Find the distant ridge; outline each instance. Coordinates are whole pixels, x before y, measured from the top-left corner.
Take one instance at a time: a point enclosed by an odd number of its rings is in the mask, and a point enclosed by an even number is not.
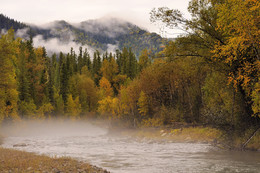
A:
[[[53,38],[56,38],[63,42],[72,41],[79,44],[91,46],[95,49],[100,49],[104,51],[108,49],[109,45],[113,45],[120,49],[124,47],[130,48],[131,46],[133,52],[138,56],[143,49],[149,49],[154,53],[158,52],[162,50],[162,46],[167,40],[162,38],[161,36],[155,33],[151,33],[146,30],[139,27],[129,22],[120,19],[114,18],[104,18],[84,21],[76,24],[72,24],[66,21],[62,20],[52,22],[43,26],[32,25],[32,24],[28,25],[9,18],[1,13],[0,18],[0,29],[8,30],[8,29],[12,28],[16,31],[23,29],[28,28],[25,35],[33,37],[40,35],[46,40]]]
[[[11,28],[13,28],[16,32],[19,29],[21,29],[29,26],[25,25],[27,24],[22,23],[8,17],[3,14],[0,14],[0,28],[3,29],[7,30]]]

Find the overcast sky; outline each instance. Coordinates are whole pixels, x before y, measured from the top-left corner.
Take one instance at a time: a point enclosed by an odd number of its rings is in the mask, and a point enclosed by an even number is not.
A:
[[[56,20],[64,20],[75,23],[91,19],[101,18],[106,16],[117,17],[129,21],[147,29],[147,30],[152,31],[159,33],[159,27],[155,25],[150,23],[149,17],[149,12],[155,7],[167,7],[171,8],[178,9],[186,15],[187,15],[187,8],[189,0],[0,0],[0,13],[2,13],[21,22],[39,24],[44,24]],[[175,30],[167,31],[173,34],[179,32]]]

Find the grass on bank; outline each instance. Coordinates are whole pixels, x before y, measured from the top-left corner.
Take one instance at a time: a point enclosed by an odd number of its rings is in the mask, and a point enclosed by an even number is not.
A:
[[[141,128],[137,130],[126,130],[122,131],[123,136],[124,135],[129,135],[133,137],[150,139],[161,140],[168,140],[174,142],[189,142],[206,143],[210,143],[221,139],[222,135],[222,133],[220,130],[208,127],[193,127],[174,129],[169,128],[165,128],[161,127],[163,128]]]
[[[195,127],[171,128],[167,128],[163,127],[157,128],[143,128],[132,130],[123,130],[120,134],[128,135],[142,139],[163,140],[174,142],[178,142],[199,143],[209,143],[217,146],[224,149],[241,149],[241,146],[245,143],[252,133],[252,130],[248,130],[244,135],[240,136],[233,136],[232,142],[224,132],[218,129],[209,127],[205,127],[199,126],[201,127]],[[260,151],[260,129],[258,132],[250,141],[244,149]]]
[[[49,157],[21,151],[19,151],[11,149],[5,149],[0,147],[0,171],[3,172],[16,172],[14,173],[23,172],[33,173],[40,172],[72,172],[93,173],[107,173],[107,171],[88,164],[83,162],[77,161],[70,158],[65,157],[57,158],[53,158]]]

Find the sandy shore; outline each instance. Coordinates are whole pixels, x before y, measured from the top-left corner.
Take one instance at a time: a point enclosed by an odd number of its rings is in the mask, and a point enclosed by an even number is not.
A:
[[[0,172],[7,173],[11,173],[9,172],[16,173],[23,172],[34,173],[38,172],[47,173],[67,173],[71,172],[80,173],[107,173],[109,172],[105,170],[89,164],[69,158],[65,157],[57,158],[53,158],[41,155],[37,155],[33,153],[26,152],[9,149],[1,148],[0,146]]]

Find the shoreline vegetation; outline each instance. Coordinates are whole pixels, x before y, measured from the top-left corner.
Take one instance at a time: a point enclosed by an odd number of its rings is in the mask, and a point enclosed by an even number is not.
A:
[[[128,128],[118,130],[116,127],[111,129],[111,134],[115,133],[117,135],[129,136],[141,140],[147,140],[164,141],[180,143],[202,143],[209,144],[220,149],[225,150],[248,151],[255,151],[260,152],[260,130],[254,132],[257,132],[253,135],[253,130],[248,130],[248,132],[241,136],[228,136],[225,131],[216,128],[205,126],[180,125],[176,128],[167,126],[151,127],[142,127],[135,129],[126,129]]]

